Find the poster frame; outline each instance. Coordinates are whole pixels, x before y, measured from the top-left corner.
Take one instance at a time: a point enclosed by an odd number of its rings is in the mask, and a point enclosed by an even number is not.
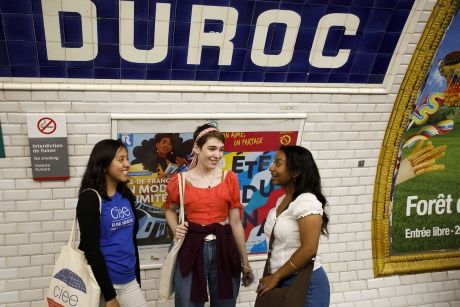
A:
[[[141,114],[135,113],[131,114],[111,113],[111,134],[112,138],[117,138],[118,132],[118,121],[127,120],[200,120],[210,122],[217,120],[226,120],[230,119],[247,120],[259,120],[282,119],[298,119],[299,121],[297,145],[300,145],[302,141],[302,137],[307,117],[307,113],[301,112],[296,113],[214,113],[210,114],[202,113],[185,113],[163,114]],[[266,254],[248,254],[249,261],[257,261],[266,259]],[[156,269],[161,268],[162,263],[145,264],[141,262],[140,267],[143,269]]]
[[[454,0],[442,0],[437,2],[429,19],[411,60],[397,96],[395,102],[385,134],[378,162],[374,189],[372,213],[372,251],[374,276],[377,277],[398,274],[404,274],[457,269],[460,268],[460,250],[455,250],[409,253],[402,255],[390,255],[390,236],[391,204],[393,178],[400,145],[412,111],[432,62],[444,35],[454,15],[459,6],[459,2]]]

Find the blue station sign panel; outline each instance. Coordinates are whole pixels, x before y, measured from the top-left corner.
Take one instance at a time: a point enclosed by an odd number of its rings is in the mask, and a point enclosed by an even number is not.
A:
[[[116,80],[169,80],[290,83],[344,83],[377,84],[382,83],[413,4],[413,0],[241,0],[174,0],[170,1],[138,0],[1,0],[0,63],[0,77],[111,79]]]

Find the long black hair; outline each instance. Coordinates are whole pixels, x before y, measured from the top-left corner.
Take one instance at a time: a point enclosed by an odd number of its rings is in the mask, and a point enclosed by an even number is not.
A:
[[[89,188],[97,190],[102,197],[108,199],[106,181],[106,171],[119,150],[122,148],[126,149],[126,146],[119,140],[105,139],[98,142],[93,148],[89,158],[85,172],[84,172],[80,187],[79,194],[80,194],[85,190]],[[117,190],[125,197],[131,200],[135,199],[126,182],[119,182],[117,185]]]
[[[321,231],[324,235],[328,235],[327,225],[329,221],[329,218],[324,210],[326,205],[327,201],[321,190],[321,178],[316,164],[310,151],[304,147],[293,145],[295,146],[281,146],[280,149],[286,156],[286,165],[289,173],[293,175],[294,190],[293,195],[293,200],[297,198],[300,194],[308,192],[314,194],[318,200],[322,203],[323,213],[322,218],[323,222]]]

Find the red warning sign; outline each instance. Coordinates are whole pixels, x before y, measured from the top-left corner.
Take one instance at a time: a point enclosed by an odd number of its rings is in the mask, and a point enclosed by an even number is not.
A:
[[[56,131],[57,126],[56,122],[52,118],[46,117],[42,118],[40,118],[37,122],[37,127],[39,132],[47,135],[51,134]]]

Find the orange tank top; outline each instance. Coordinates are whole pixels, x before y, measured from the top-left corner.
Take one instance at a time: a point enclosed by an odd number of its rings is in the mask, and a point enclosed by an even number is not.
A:
[[[237,177],[234,172],[229,171],[218,185],[208,188],[202,188],[194,187],[190,182],[186,181],[184,203],[186,220],[202,225],[206,225],[218,222],[225,222],[229,214],[229,209],[240,208],[240,214],[242,214],[242,205],[240,199],[240,190]],[[174,175],[170,180],[167,187],[167,197],[163,207],[168,210],[171,204],[179,204],[178,176]]]

